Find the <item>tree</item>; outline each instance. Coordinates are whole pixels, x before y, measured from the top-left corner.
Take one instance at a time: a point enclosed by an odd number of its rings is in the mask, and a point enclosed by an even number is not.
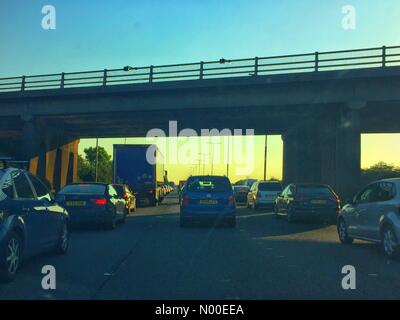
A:
[[[371,182],[382,179],[393,178],[400,178],[400,167],[398,167],[392,164],[388,164],[384,162],[380,162],[366,169],[362,169],[361,172],[361,179],[362,185],[365,185]]]
[[[92,182],[96,180],[96,176],[95,172],[96,168],[96,148],[91,147],[83,150],[85,155],[83,158],[80,154],[78,157],[78,174],[80,181],[87,182]],[[103,182],[110,183],[112,179],[112,164],[111,157],[103,147],[99,147],[98,158],[98,181]]]

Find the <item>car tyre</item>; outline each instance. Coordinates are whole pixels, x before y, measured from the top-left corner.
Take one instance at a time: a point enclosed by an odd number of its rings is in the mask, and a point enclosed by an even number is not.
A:
[[[23,242],[20,236],[16,232],[11,232],[6,241],[5,252],[4,256],[0,259],[0,282],[10,282],[14,280],[18,271],[21,259],[22,248],[23,246]]]
[[[63,224],[59,240],[56,247],[56,254],[62,255],[67,253],[69,246],[70,241],[70,237],[68,225],[67,221],[66,220]]]
[[[391,259],[395,258],[399,256],[399,246],[397,238],[394,229],[390,226],[386,226],[388,227],[385,227],[382,233],[382,245],[384,252],[387,257]]]
[[[342,218],[340,218],[338,222],[337,227],[339,238],[342,244],[348,245],[353,243],[354,239],[352,238],[348,235],[347,226],[345,220]]]

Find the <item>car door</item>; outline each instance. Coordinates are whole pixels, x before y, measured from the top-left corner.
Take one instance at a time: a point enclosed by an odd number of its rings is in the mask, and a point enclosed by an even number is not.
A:
[[[15,188],[16,195],[15,202],[15,206],[24,222],[26,230],[26,244],[25,253],[28,255],[35,254],[43,250],[44,240],[46,237],[46,220],[44,216],[45,209],[39,205],[31,185],[25,174],[22,170],[14,170],[11,174]]]
[[[52,194],[42,182],[40,179],[28,173],[28,177],[31,182],[33,187],[36,194],[37,200],[44,209],[44,216],[46,232],[46,239],[44,239],[45,246],[51,246],[55,244],[59,239],[62,225],[62,211],[60,207],[55,204]]]
[[[380,225],[381,217],[387,212],[391,210],[392,206],[390,202],[396,195],[395,185],[391,182],[381,181],[376,184],[376,188],[373,194],[373,198],[370,204],[369,208],[366,212],[366,214],[362,216],[364,220],[362,223],[364,227],[363,231],[368,239],[379,241],[381,237],[380,236]]]
[[[357,195],[355,200],[352,206],[348,212],[348,216],[351,220],[348,220],[348,229],[350,234],[359,237],[369,239],[370,234],[369,234],[367,225],[368,218],[371,212],[375,210],[376,205],[373,199],[376,197],[377,183],[372,183],[365,188]]]

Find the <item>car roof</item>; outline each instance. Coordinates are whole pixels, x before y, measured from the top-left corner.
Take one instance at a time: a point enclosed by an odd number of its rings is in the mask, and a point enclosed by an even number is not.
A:
[[[388,179],[383,179],[372,182],[371,183],[371,184],[377,182],[387,182],[400,183],[400,178],[386,178]]]
[[[268,183],[281,184],[281,182],[279,181],[271,181],[265,180],[261,180],[257,182],[262,183]]]
[[[326,184],[310,183],[293,183],[292,185],[296,186],[297,187],[317,187],[330,188],[330,186]]]
[[[99,182],[76,182],[78,183],[73,183],[67,184],[63,187],[69,186],[78,185],[100,185],[107,186],[111,184]]]

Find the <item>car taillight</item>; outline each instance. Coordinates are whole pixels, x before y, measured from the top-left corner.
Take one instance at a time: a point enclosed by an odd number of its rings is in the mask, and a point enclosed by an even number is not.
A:
[[[105,198],[101,199],[96,199],[95,202],[96,205],[106,205],[107,203],[107,199],[103,199]]]
[[[124,199],[128,199],[128,194],[125,193],[123,196]]]
[[[149,192],[147,193],[152,194],[153,192],[153,190],[151,189],[147,191]]]
[[[247,191],[245,190],[241,190],[238,192],[243,193],[247,193]]]
[[[235,198],[232,196],[230,196],[228,200],[228,204],[231,206],[235,206]]]
[[[182,199],[182,205],[188,205],[189,203],[189,198],[186,194]]]

